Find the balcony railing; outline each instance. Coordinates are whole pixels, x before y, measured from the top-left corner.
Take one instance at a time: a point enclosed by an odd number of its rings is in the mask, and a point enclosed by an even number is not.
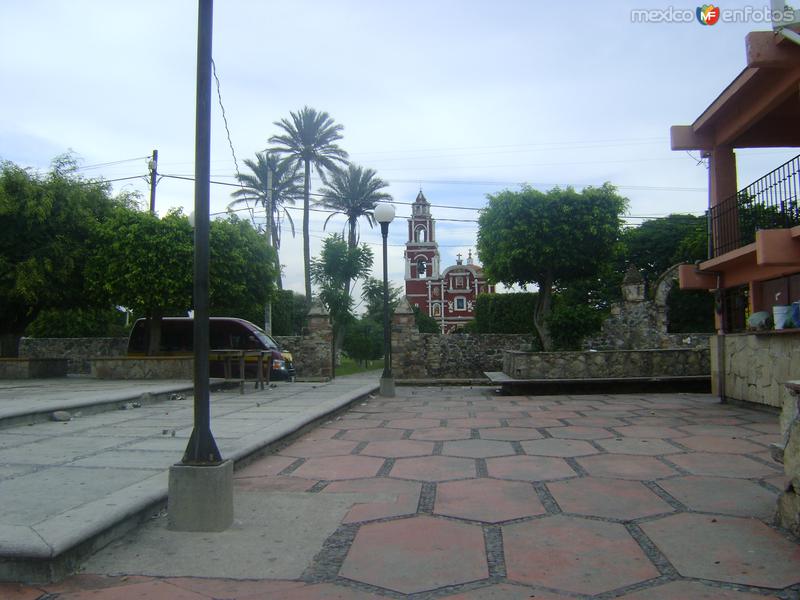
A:
[[[756,229],[789,228],[800,224],[800,154],[709,210],[710,227],[709,258],[716,257],[754,242]]]

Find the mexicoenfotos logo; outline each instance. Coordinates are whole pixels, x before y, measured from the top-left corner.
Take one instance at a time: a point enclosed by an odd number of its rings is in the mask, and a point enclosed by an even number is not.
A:
[[[696,10],[696,18],[700,24],[710,26],[716,24],[720,17],[720,8],[713,5],[708,4],[706,5],[698,6]]]

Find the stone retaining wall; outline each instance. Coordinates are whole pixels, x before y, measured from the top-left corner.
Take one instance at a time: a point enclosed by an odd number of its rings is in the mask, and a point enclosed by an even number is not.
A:
[[[55,358],[0,358],[0,379],[23,379],[34,378],[65,377],[67,374],[67,360]]]
[[[190,356],[181,356],[179,357],[138,357],[96,358],[91,360],[91,374],[93,378],[122,380],[135,379],[164,379],[193,380],[194,374],[194,358]]]
[[[711,337],[712,379],[712,393],[734,399],[777,407],[781,407],[788,398],[788,392],[784,385],[787,381],[800,379],[800,330],[786,330],[782,332],[732,334]],[[720,385],[719,374],[721,361],[724,375],[724,391]]]
[[[126,356],[127,350],[128,338],[21,338],[19,345],[19,358],[64,358],[68,360],[68,373],[88,374],[91,370],[90,359],[97,357],[117,357]]]
[[[503,353],[503,366],[502,370],[505,374],[518,379],[565,379],[600,378],[656,377],[710,375],[710,358],[708,349],[697,348],[695,349],[662,349],[572,352],[531,352],[507,351]]]

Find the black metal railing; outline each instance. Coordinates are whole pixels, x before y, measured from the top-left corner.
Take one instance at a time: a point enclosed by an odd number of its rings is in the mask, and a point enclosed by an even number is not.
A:
[[[800,154],[708,210],[709,212],[710,227],[709,254],[711,258],[718,256],[752,243],[755,239],[755,232],[759,229],[789,228],[800,224]]]

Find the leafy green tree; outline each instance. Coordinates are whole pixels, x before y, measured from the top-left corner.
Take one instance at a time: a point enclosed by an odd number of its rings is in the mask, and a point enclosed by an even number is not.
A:
[[[506,294],[480,294],[477,298],[475,305],[475,319],[471,328],[478,333],[530,334],[535,332],[535,326],[533,320],[537,299],[537,293],[508,293]]]
[[[555,188],[544,193],[525,185],[520,191],[505,190],[495,195],[489,195],[489,205],[483,210],[479,219],[478,248],[486,273],[491,279],[505,284],[534,285],[538,288],[537,304],[534,310],[534,324],[544,350],[549,350],[553,346],[546,319],[550,311],[554,286],[562,286],[569,282],[594,275],[611,254],[620,231],[620,216],[627,204],[627,200],[617,194],[613,186],[607,183],[598,188],[587,187],[580,193],[571,188]]]
[[[66,155],[55,159],[51,172],[42,176],[7,162],[0,164],[0,356],[17,356],[19,339],[27,327],[45,309],[79,307],[109,307],[103,298],[91,294],[84,284],[83,269],[93,230],[109,216],[117,205],[132,202],[126,195],[112,200],[108,184],[84,180],[75,174],[76,163],[72,157]]]
[[[34,321],[29,324],[25,331],[25,336],[41,338],[122,337],[128,337],[130,326],[126,324],[126,313],[116,308],[111,308],[83,308],[63,309],[59,308],[43,309]]]
[[[306,304],[305,298],[300,294],[295,293],[291,290],[278,290],[272,304],[272,324],[273,334],[277,336],[297,336],[301,335],[307,317]]]
[[[377,360],[383,357],[383,325],[370,318],[363,317],[350,323],[344,335],[343,349],[346,354],[364,366],[370,361]]]
[[[420,333],[430,333],[441,334],[441,325],[432,317],[424,313],[417,306],[411,307],[415,317],[415,323]]]
[[[347,289],[347,282],[368,278],[374,257],[372,251],[366,244],[350,248],[341,235],[333,234],[324,239],[320,257],[311,261],[310,270],[312,279],[319,287],[319,298],[330,313],[334,336],[332,349],[340,347],[337,338],[343,334],[345,324],[353,320],[352,310],[353,300]],[[333,367],[335,375],[335,365]]]
[[[287,206],[295,204],[296,199],[302,196],[301,177],[289,161],[280,161],[276,155],[268,152],[257,152],[255,161],[245,158],[244,163],[253,173],[237,174],[237,179],[244,186],[231,194],[235,199],[229,205],[229,209],[242,204],[249,206],[251,202],[259,204],[264,208],[266,215],[265,233],[268,245],[274,247],[277,264],[281,264],[279,257],[282,233],[282,219],[285,218],[289,223],[293,238],[295,234],[294,224]],[[272,174],[272,195],[268,194],[269,187],[268,183],[270,170]],[[281,290],[282,282],[279,270],[277,276],[277,286]]]
[[[192,230],[187,218],[177,212],[172,212],[161,218],[148,212],[119,208],[97,229],[94,246],[96,250],[87,262],[86,278],[95,293],[104,294],[109,300],[149,319],[149,335],[148,354],[156,354],[159,346],[161,317],[171,315],[185,315],[191,306],[193,251]]]
[[[600,331],[603,321],[607,315],[606,311],[590,305],[570,302],[557,295],[554,298],[553,308],[546,320],[552,339],[552,350],[580,350],[584,339]]]
[[[263,318],[265,304],[272,296],[274,283],[277,278],[277,269],[274,249],[265,245],[262,238],[247,220],[240,219],[235,215],[230,215],[225,219],[211,220],[209,237],[210,251],[209,279],[210,283],[209,296],[211,316],[235,316],[244,318],[257,323]]]
[[[319,112],[310,107],[306,106],[298,112],[290,112],[291,120],[283,118],[275,123],[284,133],[270,137],[269,142],[274,145],[272,151],[284,157],[295,171],[303,167],[303,237],[304,249],[305,289],[306,300],[310,307],[312,296],[310,267],[311,263],[309,222],[310,206],[310,178],[312,166],[324,180],[325,172],[334,170],[338,165],[346,163],[348,154],[335,143],[342,138],[341,132],[344,126],[338,124],[324,111]]]
[[[365,317],[372,319],[381,324],[383,323],[384,290],[382,281],[375,278],[369,277],[362,284],[362,299],[366,304]],[[403,289],[401,286],[394,286],[389,281],[388,288],[388,294],[389,314],[393,314],[400,300]]]

